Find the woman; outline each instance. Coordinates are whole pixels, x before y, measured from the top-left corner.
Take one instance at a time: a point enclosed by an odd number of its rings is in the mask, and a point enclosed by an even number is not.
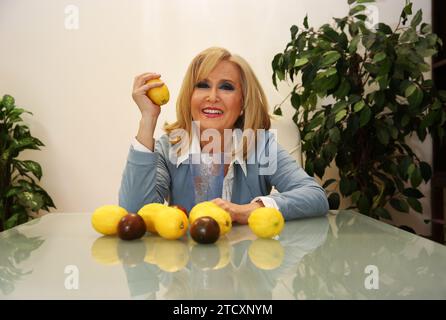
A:
[[[221,196],[206,200],[212,201],[230,213],[233,221],[246,225],[250,213],[255,209],[264,206],[279,209],[286,220],[304,217],[323,215],[328,211],[328,203],[324,190],[300,168],[291,156],[276,143],[274,136],[270,131],[270,120],[267,101],[263,90],[249,65],[244,59],[221,48],[212,47],[195,56],[188,69],[177,100],[177,121],[164,127],[167,133],[155,142],[153,136],[160,111],[160,107],[152,103],[146,95],[147,90],[162,85],[162,83],[145,84],[148,80],[158,78],[160,74],[146,73],[135,78],[133,97],[142,114],[138,133],[130,148],[128,159],[123,175],[119,196],[120,205],[134,213],[147,203],[166,201],[184,207],[189,211],[195,203],[198,183],[193,176],[193,154],[213,156],[230,146],[232,151],[228,160],[226,151],[222,169],[223,182],[221,190]],[[233,152],[235,145],[242,140],[242,154]],[[245,132],[255,132],[250,141],[243,140]],[[269,194],[273,186],[279,193]],[[210,141],[208,132],[215,133]],[[233,128],[235,133],[226,135]],[[267,133],[262,136],[259,132]]]

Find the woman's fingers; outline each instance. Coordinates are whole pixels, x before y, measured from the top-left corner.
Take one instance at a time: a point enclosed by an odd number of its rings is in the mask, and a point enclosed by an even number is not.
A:
[[[133,85],[134,90],[141,87],[143,85],[149,80],[160,78],[161,75],[156,73],[148,72],[149,73],[144,73],[140,75],[135,77],[134,82],[134,87]]]
[[[165,84],[162,82],[157,82],[155,83],[145,84],[138,88],[134,91],[134,95],[137,95],[144,94],[149,90],[156,87],[159,87]]]

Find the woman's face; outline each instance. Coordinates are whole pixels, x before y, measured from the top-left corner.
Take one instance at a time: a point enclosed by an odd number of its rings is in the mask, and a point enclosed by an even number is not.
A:
[[[212,71],[206,79],[200,79],[196,84],[191,99],[191,110],[193,121],[200,121],[200,126],[201,130],[212,128],[219,130],[221,133],[225,129],[232,129],[242,110],[243,100],[240,71],[237,65],[228,61],[221,61]]]

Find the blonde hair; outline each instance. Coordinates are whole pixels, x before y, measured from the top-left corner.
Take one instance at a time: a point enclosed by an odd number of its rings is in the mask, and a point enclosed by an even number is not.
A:
[[[191,99],[196,83],[201,80],[206,78],[215,67],[222,61],[229,61],[237,65],[240,71],[243,96],[243,113],[236,122],[235,127],[243,130],[250,129],[256,130],[261,129],[270,130],[271,122],[268,112],[269,108],[265,93],[252,69],[246,60],[239,56],[231,54],[227,49],[216,47],[211,47],[201,52],[194,58],[189,66],[183,81],[176,104],[177,121],[171,124],[165,124],[164,129],[168,135],[175,129],[184,129],[191,137],[192,128]],[[177,143],[181,140],[171,141],[172,145]]]

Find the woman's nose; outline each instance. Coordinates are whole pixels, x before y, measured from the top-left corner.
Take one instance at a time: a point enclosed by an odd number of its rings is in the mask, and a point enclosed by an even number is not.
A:
[[[209,102],[213,102],[218,101],[219,98],[218,97],[217,89],[216,88],[212,88],[209,92],[209,94],[207,98],[207,99]]]

